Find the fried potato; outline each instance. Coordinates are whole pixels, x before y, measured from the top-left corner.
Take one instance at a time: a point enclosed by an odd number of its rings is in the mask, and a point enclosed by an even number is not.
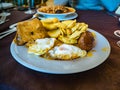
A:
[[[83,23],[77,23],[76,20],[66,20],[61,22],[57,22],[57,19],[55,23],[54,19],[50,19],[50,22],[49,19],[42,21],[43,25],[47,30],[51,30],[52,31],[48,31],[48,34],[50,37],[57,38],[64,43],[70,44],[74,44],[77,43],[77,39],[80,37],[81,33],[86,31],[88,26],[87,24]]]
[[[72,33],[73,32],[77,30],[78,30],[79,26],[80,28],[81,23],[76,23],[74,27],[71,28]]]
[[[62,21],[63,24],[67,25],[66,29],[67,28],[71,28],[75,26],[76,22],[76,20],[65,20],[67,21]]]
[[[55,18],[49,18],[41,20],[42,23],[50,24],[59,22],[59,19]]]
[[[79,35],[83,32],[79,31],[76,31],[73,33],[72,34],[70,37],[71,38],[77,38],[79,36],[81,36]]]
[[[67,28],[71,28],[70,29],[75,26],[76,22],[76,20],[74,20],[68,24],[67,27]]]
[[[58,26],[59,20],[56,18],[47,18],[49,19],[45,19],[41,20],[42,23],[44,27],[48,30],[54,30],[58,28]]]
[[[53,38],[57,38],[60,34],[62,32],[58,29],[56,30],[52,30],[47,32],[49,36]]]
[[[70,37],[60,35],[58,38],[58,40],[59,40],[67,44],[76,44],[77,43],[77,39],[73,38],[68,38]]]
[[[72,34],[70,37],[70,38],[74,38],[79,39],[76,37],[80,37],[81,33],[86,32],[88,26],[86,25],[84,25],[84,27],[83,25],[81,29],[77,30],[73,33]]]
[[[87,30],[88,26],[86,23],[84,26],[79,29],[81,32],[85,32]]]
[[[59,27],[56,25],[56,23],[49,24],[45,23],[42,23],[45,29],[50,30],[55,30]]]
[[[66,24],[59,22],[55,24],[59,27],[57,28],[63,28],[64,29],[68,26]]]
[[[67,36],[71,35],[72,33],[71,29],[66,29],[66,32]]]

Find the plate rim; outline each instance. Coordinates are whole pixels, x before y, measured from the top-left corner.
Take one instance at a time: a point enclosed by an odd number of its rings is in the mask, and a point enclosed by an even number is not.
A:
[[[69,20],[74,19],[78,17],[78,14],[77,13],[73,13],[73,16],[69,17],[71,16],[67,17],[67,15],[63,18],[57,18],[61,21],[66,20]],[[42,16],[37,17],[40,19],[53,18],[55,17],[50,17]],[[69,13],[69,15],[70,15],[70,14]]]

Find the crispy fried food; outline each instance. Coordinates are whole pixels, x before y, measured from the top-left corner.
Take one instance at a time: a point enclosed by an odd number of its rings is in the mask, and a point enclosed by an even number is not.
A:
[[[59,23],[59,20],[56,18],[47,18],[49,19],[45,19],[41,20],[42,23],[44,27],[48,30],[54,30],[58,28],[57,24],[58,25],[57,23]]]
[[[18,45],[24,45],[28,48],[28,52],[31,53],[35,53],[33,54],[39,55],[44,58],[52,59],[65,60],[71,60],[77,58],[86,56],[87,52],[88,51],[89,51],[94,47],[95,43],[95,34],[89,31],[88,30],[88,24],[87,24],[83,22],[78,22],[75,20],[70,20],[60,21],[56,18],[50,18],[42,20],[36,19],[34,19],[21,22],[18,23],[17,28],[16,37],[15,35],[14,42]],[[50,40],[53,39],[52,41]]]
[[[58,40],[62,41],[63,43],[70,44],[76,44],[77,43],[77,39],[73,38],[71,38],[64,36],[60,35],[58,38]]]
[[[59,19],[57,18],[49,18],[41,20],[42,23],[50,24],[59,22]]]
[[[57,38],[60,34],[60,30],[58,29],[56,30],[52,30],[47,32],[49,36],[53,38]]]
[[[78,46],[82,49],[87,51],[91,50],[94,46],[94,37],[92,33],[88,31],[84,32],[83,32],[80,37],[78,41]]]
[[[76,39],[80,37],[80,36],[84,31],[85,33],[88,27],[88,25],[86,24],[82,26],[80,26],[80,28],[73,32],[71,36],[69,37],[72,38],[76,38]]]
[[[75,26],[76,22],[76,20],[66,20],[61,22],[66,25],[68,26],[65,28],[70,28],[70,29]]]
[[[40,20],[36,19],[34,19],[30,20],[21,22],[18,23],[17,27],[17,31],[16,35],[14,39],[14,42],[18,45],[23,45],[27,43],[31,42],[39,38],[43,38],[46,37],[47,34]]]
[[[49,18],[47,19],[41,20],[41,21],[43,25],[46,29],[47,31],[48,29],[47,35],[48,33],[48,36],[52,38],[56,38],[62,42],[68,44],[76,44],[78,39],[79,39],[80,36],[84,31],[85,33],[88,27],[88,25],[84,23],[80,23],[75,20],[69,20],[61,21],[61,22],[56,18]]]

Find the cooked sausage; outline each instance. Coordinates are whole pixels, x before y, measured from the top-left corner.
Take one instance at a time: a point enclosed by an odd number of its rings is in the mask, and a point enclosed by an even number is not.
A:
[[[87,31],[83,33],[82,34],[79,39],[78,42],[78,46],[82,49],[88,51],[92,49],[94,45],[94,37],[92,33],[88,31]]]

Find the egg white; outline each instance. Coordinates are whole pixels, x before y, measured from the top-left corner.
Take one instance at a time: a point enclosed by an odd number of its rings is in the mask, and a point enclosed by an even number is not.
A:
[[[35,42],[35,43],[28,47],[28,53],[32,53],[36,55],[43,55],[44,54],[53,47],[56,40],[55,38],[45,38],[43,39],[37,39]]]
[[[74,59],[79,57],[83,57],[86,56],[87,52],[85,50],[81,50],[79,47],[71,45],[65,44],[63,44],[59,46],[56,46],[48,52],[52,58],[65,60]]]

